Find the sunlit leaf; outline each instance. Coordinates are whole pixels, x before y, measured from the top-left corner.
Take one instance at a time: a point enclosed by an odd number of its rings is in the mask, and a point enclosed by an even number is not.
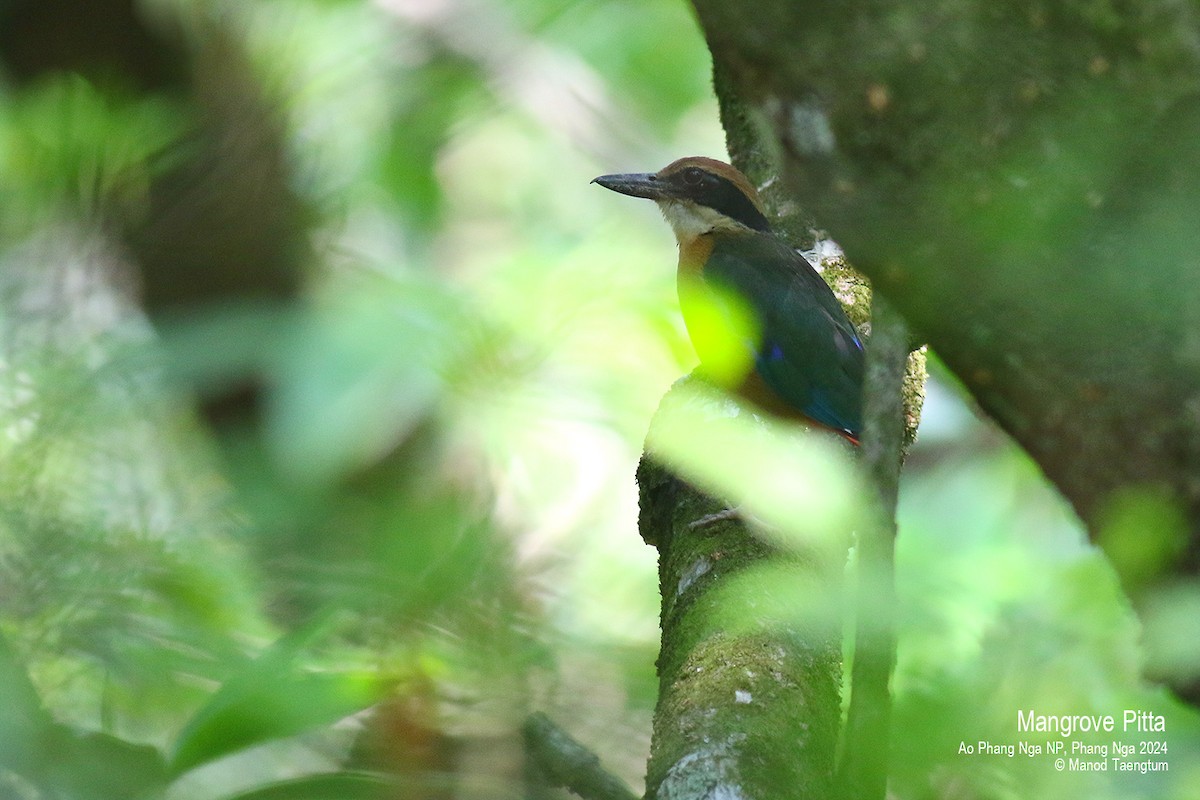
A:
[[[742,571],[720,587],[720,601],[714,604],[714,626],[733,633],[750,633],[764,630],[798,632],[819,641],[835,641],[840,633],[843,619],[842,599],[836,581],[831,581],[829,572],[822,574],[814,564],[802,559],[790,560],[776,560]]]
[[[649,449],[710,494],[722,498],[765,523],[762,532],[792,550],[827,555],[844,550],[862,505],[849,460],[832,434],[812,431],[763,418],[696,379],[677,384],[661,408],[647,439]]]
[[[680,302],[686,316],[689,335],[702,363],[706,375],[719,385],[733,388],[739,385],[751,370],[761,341],[761,326],[750,304],[739,294],[691,280],[679,282]]]

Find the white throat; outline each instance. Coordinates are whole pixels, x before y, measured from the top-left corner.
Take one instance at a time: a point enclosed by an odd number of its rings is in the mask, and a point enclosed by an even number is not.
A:
[[[672,228],[679,243],[689,242],[701,235],[717,231],[732,231],[745,230],[746,226],[708,207],[698,205],[692,201],[670,199],[657,201],[661,211]]]

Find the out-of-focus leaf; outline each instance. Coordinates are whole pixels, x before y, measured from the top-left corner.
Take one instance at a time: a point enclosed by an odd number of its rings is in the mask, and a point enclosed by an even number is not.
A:
[[[853,529],[859,510],[858,494],[849,459],[838,451],[832,435],[803,430],[757,416],[731,398],[702,385],[701,381],[693,380],[677,385],[660,409],[659,416],[647,437],[648,449],[712,495],[720,497],[768,524],[763,532],[784,547],[800,552],[833,557],[847,546],[844,534]]]
[[[459,106],[467,95],[478,90],[480,77],[469,62],[443,53],[412,73],[403,83],[405,94],[379,158],[376,176],[416,229],[434,230],[442,211],[444,187],[435,172],[439,152],[460,112]]]
[[[6,638],[0,635],[0,764],[22,774],[38,755],[39,744],[48,736],[54,722],[43,707],[36,689]]]
[[[162,754],[154,747],[130,742],[111,735],[93,732],[80,733],[59,725],[51,741],[45,742],[46,766],[44,778],[48,796],[70,797],[74,800],[129,800],[151,796],[165,784],[166,764]]]
[[[283,341],[287,340],[298,324],[296,311],[266,303],[257,303],[252,305],[229,306],[205,312],[202,316],[166,320],[163,328],[168,357],[169,377],[201,395],[218,394],[268,368]]]
[[[1157,674],[1171,677],[1181,684],[1200,681],[1200,584],[1192,580],[1154,591],[1145,601],[1142,617],[1144,625],[1144,637],[1150,670]]]
[[[271,740],[291,736],[315,727],[332,723],[371,705],[382,696],[382,684],[375,674],[355,672],[316,672],[304,668],[301,646],[312,634],[306,632],[282,640],[249,665],[246,670],[227,681],[189,723],[179,738],[171,764],[171,772],[175,775],[239,750]]]
[[[1099,544],[1120,576],[1126,590],[1134,594],[1160,576],[1162,572],[1170,568],[1186,549],[1188,537],[1187,522],[1182,512],[1165,493],[1153,488],[1125,489],[1110,500],[1099,535]]]
[[[619,88],[624,98],[632,102],[644,120],[666,134],[679,123],[679,118],[710,96],[709,56],[687,35],[663,36],[665,30],[681,31],[691,29],[694,23],[686,6],[674,2],[611,0],[603,3],[573,3],[554,23],[545,27],[546,36],[580,52]],[[637,14],[638,24],[628,25],[629,14]]]
[[[43,224],[63,207],[72,204],[91,210],[101,200],[117,201],[125,211],[136,214],[148,191],[151,163],[182,128],[183,114],[161,97],[131,98],[103,92],[77,75],[54,79],[3,104],[5,113],[0,114],[0,196],[6,212],[0,220],[0,233],[14,233],[31,224]]]
[[[445,390],[446,378],[454,365],[463,337],[474,323],[458,297],[431,282],[379,283],[342,296],[311,316],[286,345],[277,364],[277,386],[269,428],[271,442],[280,462],[292,476],[306,482],[325,482],[372,463],[398,445],[422,421]]]
[[[821,575],[810,562],[776,560],[757,565],[734,576],[720,588],[720,601],[714,604],[714,626],[735,634],[748,634],[765,629],[784,631],[802,631],[814,641],[834,641],[842,628],[844,611],[837,585],[830,585],[828,572]]]
[[[322,774],[271,784],[229,797],[227,800],[355,800],[395,796],[397,780],[373,773],[359,772],[342,772]]]
[[[689,309],[688,331],[697,353],[700,353],[706,374],[721,386],[736,386],[753,368],[753,360],[762,340],[761,324],[749,302],[737,293],[706,285],[696,279],[679,281],[680,303]]]

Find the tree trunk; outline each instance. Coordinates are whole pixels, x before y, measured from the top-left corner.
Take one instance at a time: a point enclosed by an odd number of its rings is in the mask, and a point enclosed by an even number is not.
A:
[[[1022,445],[1069,500],[1109,555],[1136,603],[1181,577],[1194,577],[1200,564],[1200,262],[1200,27],[1193,4],[1144,0],[1113,8],[1091,3],[875,2],[871,3],[693,0],[716,65],[731,153],[737,163],[752,167],[779,159],[787,192],[822,225],[960,379],[981,407]],[[1142,510],[1136,526],[1125,512],[1131,506]]]

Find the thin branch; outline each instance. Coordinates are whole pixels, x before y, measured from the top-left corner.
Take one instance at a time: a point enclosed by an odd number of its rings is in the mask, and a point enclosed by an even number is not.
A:
[[[598,756],[572,737],[542,713],[534,713],[528,717],[521,728],[527,754],[554,785],[565,787],[585,800],[637,800],[638,796],[617,777],[602,767]]]
[[[872,335],[868,344],[864,396],[865,427],[862,442],[863,463],[876,493],[873,513],[857,539],[857,581],[855,607],[855,637],[850,704],[843,742],[843,755],[837,778],[842,797],[860,800],[882,800],[885,795],[888,770],[891,703],[889,683],[895,660],[896,639],[894,619],[894,543],[896,532],[895,513],[905,433],[903,388],[910,338],[905,321],[877,291],[872,300]]]

